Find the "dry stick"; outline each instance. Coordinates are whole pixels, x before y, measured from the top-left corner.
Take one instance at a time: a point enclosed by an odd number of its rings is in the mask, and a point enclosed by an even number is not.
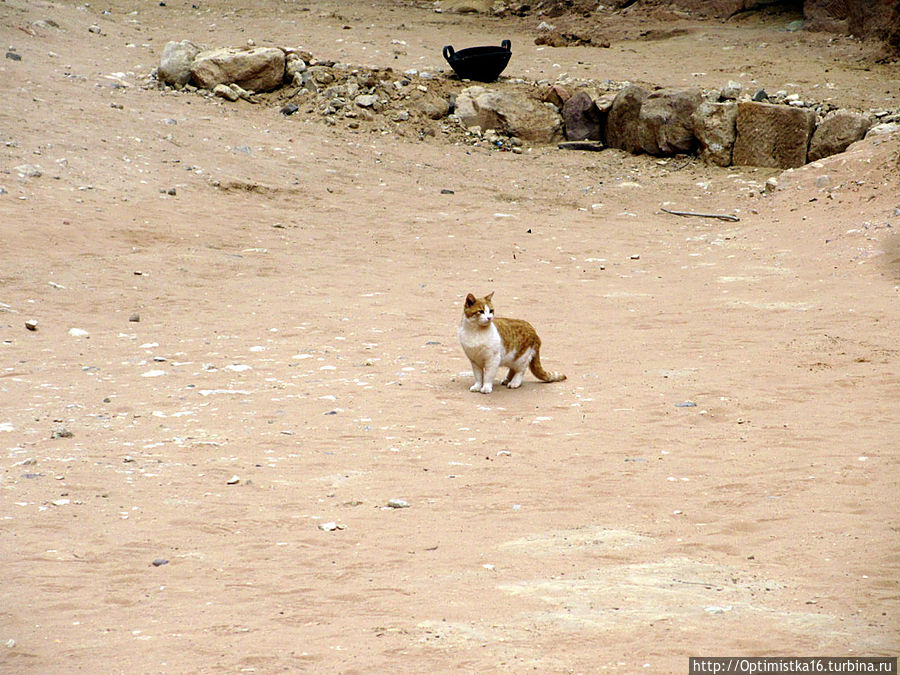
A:
[[[662,207],[661,210],[667,213],[680,216],[691,216],[708,218],[712,218],[734,222],[738,222],[740,219],[736,216],[728,214],[715,214],[680,211],[670,210]]]

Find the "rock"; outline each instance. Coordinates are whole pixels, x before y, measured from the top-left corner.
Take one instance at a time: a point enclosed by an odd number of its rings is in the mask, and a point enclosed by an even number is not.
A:
[[[38,322],[37,321],[32,319],[33,320],[28,320],[25,322],[25,326],[27,330],[32,331],[36,331],[38,326]]]
[[[96,24],[92,24],[88,29],[89,32],[95,34],[100,34],[101,30],[100,26]]]
[[[15,61],[21,61],[22,59],[21,55],[13,51],[7,51],[5,54],[5,58]]]
[[[295,53],[288,53],[286,56],[284,79],[285,82],[296,83],[303,72],[307,70],[308,66],[306,62]]]
[[[51,439],[66,438],[71,438],[74,434],[70,431],[64,426],[60,425],[54,429],[51,433]]]
[[[78,328],[72,328],[68,331],[68,335],[75,337],[86,337],[90,336],[88,332],[82,329]]]
[[[768,96],[767,92],[763,89],[759,89],[758,91],[753,94],[752,100],[755,102],[764,102],[768,100]]]
[[[240,483],[240,477],[236,475],[234,475],[225,483],[228,485],[236,485]]]
[[[563,85],[555,84],[547,87],[545,91],[541,95],[541,102],[550,103],[562,110],[565,103],[572,95],[572,92]]]
[[[693,132],[692,116],[703,100],[702,93],[696,89],[666,90],[654,92],[648,95],[641,105],[638,116],[640,146],[643,151],[652,155],[670,155],[692,153],[697,144],[697,140]]]
[[[743,90],[742,84],[738,82],[730,80],[720,92],[720,97],[725,100],[736,100],[740,98]]]
[[[646,90],[635,85],[630,85],[619,92],[616,96],[608,113],[606,127],[607,145],[634,153],[639,152],[642,148],[640,140],[638,119],[641,107],[648,94]]]
[[[366,95],[359,95],[354,99],[354,103],[358,106],[362,108],[369,108],[374,106],[378,103],[379,99],[377,95],[371,94]]]
[[[409,508],[410,505],[408,501],[400,499],[390,499],[387,503],[387,507],[396,509]]]
[[[484,131],[491,130],[535,143],[554,143],[562,139],[562,117],[545,104],[522,94],[495,91],[481,86],[470,86],[459,93],[456,102],[456,115],[466,128],[479,127]]]
[[[140,315],[136,313],[134,313],[129,316],[129,322],[140,322]]]
[[[866,135],[867,138],[872,136],[887,135],[900,132],[900,123],[894,122],[886,122],[875,125],[871,127]]]
[[[320,523],[317,528],[324,531],[329,531],[341,530],[345,528],[332,520],[328,522]]]
[[[693,130],[699,145],[699,156],[705,161],[718,166],[729,166],[732,162],[732,153],[736,135],[737,104],[733,102],[716,103],[702,102],[692,116]]]
[[[873,125],[873,121],[869,116],[859,113],[846,110],[839,110],[830,114],[818,125],[813,134],[808,153],[807,161],[813,161],[842,152],[852,143],[862,139]]]
[[[827,31],[853,35],[860,37],[882,40],[895,47],[900,46],[900,5],[894,0],[842,0],[838,2],[831,0],[804,0],[803,9],[807,29],[811,31]]]
[[[412,109],[422,114],[431,119],[436,120],[441,119],[449,114],[450,110],[450,102],[445,98],[435,93],[427,92],[420,95],[412,99],[409,104]]]
[[[299,110],[299,106],[294,103],[289,103],[280,109],[281,114],[288,116],[292,115]]]
[[[562,110],[566,138],[571,141],[591,140],[597,141],[602,139],[602,116],[599,109],[589,94],[584,91],[579,91],[569,98],[565,103]]]
[[[282,84],[285,71],[285,55],[282,49],[269,47],[244,49],[224,48],[198,52],[191,67],[192,82],[198,86],[207,89],[212,89],[218,84],[236,84],[243,88],[258,92],[273,90]]]
[[[605,145],[599,141],[582,140],[584,141],[569,141],[558,143],[557,147],[560,149],[586,151],[600,151],[605,149]]]
[[[168,559],[158,558],[152,561],[151,565],[155,567],[157,567],[165,565],[169,563]]]
[[[736,125],[737,134],[733,150],[732,161],[734,165],[770,167],[787,169],[799,167],[806,163],[808,146],[815,124],[815,113],[807,109],[774,104],[751,102],[740,102],[738,106]]]
[[[237,92],[228,85],[226,84],[216,84],[211,91],[217,96],[223,98],[231,102],[235,102],[240,98]]]
[[[180,87],[188,83],[191,78],[191,66],[195,58],[201,51],[199,47],[189,40],[183,40],[179,42],[171,41],[166,44],[163,50],[157,72],[157,76],[160,81],[166,84]]]

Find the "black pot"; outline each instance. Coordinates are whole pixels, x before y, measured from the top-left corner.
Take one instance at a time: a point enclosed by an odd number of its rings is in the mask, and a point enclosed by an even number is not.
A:
[[[511,57],[511,41],[507,39],[502,41],[501,46],[486,46],[466,48],[457,52],[450,45],[443,47],[443,55],[453,70],[460,79],[467,79],[485,82],[490,82],[496,80],[506,67]]]

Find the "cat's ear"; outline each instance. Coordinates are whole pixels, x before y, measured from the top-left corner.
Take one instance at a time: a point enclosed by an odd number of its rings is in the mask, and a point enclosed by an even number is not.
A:
[[[465,302],[465,306],[468,307],[472,306],[476,301],[476,299],[472,293],[469,293],[466,298]]]
[[[490,302],[494,293],[493,290],[490,294],[486,295],[484,299]]]

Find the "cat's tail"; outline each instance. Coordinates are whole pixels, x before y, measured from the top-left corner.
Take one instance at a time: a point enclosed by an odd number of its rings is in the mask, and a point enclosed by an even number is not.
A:
[[[535,352],[530,364],[530,370],[535,377],[545,382],[556,382],[566,380],[566,375],[555,371],[545,371],[542,366],[540,361],[539,352]]]

